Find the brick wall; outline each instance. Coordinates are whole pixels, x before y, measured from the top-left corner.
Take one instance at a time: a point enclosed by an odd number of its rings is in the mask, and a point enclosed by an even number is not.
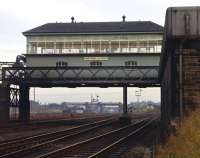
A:
[[[196,50],[190,49],[185,49],[183,52],[183,99],[184,111],[186,112],[190,109],[192,109],[198,106],[200,106],[200,52]]]

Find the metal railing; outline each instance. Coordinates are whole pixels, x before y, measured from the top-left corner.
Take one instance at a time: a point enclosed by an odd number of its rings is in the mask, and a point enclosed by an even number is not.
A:
[[[116,83],[123,84],[158,84],[158,72],[159,66],[137,66],[133,67],[115,66],[108,66],[106,67],[4,67],[2,76],[4,81],[6,81],[12,84],[19,84],[23,83],[28,84],[42,84],[40,85],[49,84],[59,85],[66,84],[97,84],[95,85],[104,84],[118,84]]]

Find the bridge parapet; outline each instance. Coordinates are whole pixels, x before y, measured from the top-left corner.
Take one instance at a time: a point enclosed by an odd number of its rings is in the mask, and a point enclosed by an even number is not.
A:
[[[200,7],[171,7],[167,9],[165,23],[165,32],[166,38],[174,38],[181,39],[187,36],[187,38],[199,38],[200,34],[200,24],[199,26],[200,20]]]
[[[161,56],[160,63],[159,77],[161,81],[163,76],[163,75],[166,64],[169,56],[178,49],[191,49],[189,48],[196,49],[200,49],[200,44],[199,46],[200,38],[200,7],[171,7],[167,9],[165,19],[165,23],[163,39]]]
[[[200,38],[200,7],[173,7],[168,9],[166,13],[165,26],[164,37],[162,49],[160,65],[159,74],[159,78],[161,85],[161,107],[162,117],[161,115],[163,129],[163,133],[167,133],[171,120],[178,117],[180,120],[180,124],[183,117],[188,111],[188,110],[200,105],[200,81],[199,83],[200,75],[200,44],[199,46]]]

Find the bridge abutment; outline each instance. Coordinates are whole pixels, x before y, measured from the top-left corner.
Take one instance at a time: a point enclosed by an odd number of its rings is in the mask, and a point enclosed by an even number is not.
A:
[[[183,118],[188,115],[190,111],[196,109],[194,108],[200,107],[200,55],[199,50],[191,48],[184,49],[176,49],[173,53],[169,53],[165,68],[163,75],[163,79],[161,82],[161,114],[162,112],[161,118],[161,122],[162,122],[161,126],[163,137],[165,137],[170,134],[172,120],[179,120],[178,124],[181,124]]]
[[[199,23],[200,19],[195,17],[199,17],[199,7],[172,7],[167,9],[165,23],[165,28],[162,49],[159,74],[161,85],[161,127],[163,136],[168,135],[172,131],[171,124],[177,125],[181,125],[184,117],[188,114],[190,110],[194,109],[200,105],[200,48],[199,44],[200,40]]]
[[[183,105],[182,109],[184,115],[188,113],[188,111],[195,109],[196,107],[200,107],[200,54],[199,50],[191,49],[184,49],[182,53],[183,59],[182,63],[183,67],[183,80],[182,87],[183,95],[182,99]]]

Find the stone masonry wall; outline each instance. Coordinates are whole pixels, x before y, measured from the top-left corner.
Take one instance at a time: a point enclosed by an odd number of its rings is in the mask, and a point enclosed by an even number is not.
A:
[[[200,107],[200,52],[196,50],[191,49],[187,49],[183,51],[183,100],[184,110],[185,112],[198,106]]]

